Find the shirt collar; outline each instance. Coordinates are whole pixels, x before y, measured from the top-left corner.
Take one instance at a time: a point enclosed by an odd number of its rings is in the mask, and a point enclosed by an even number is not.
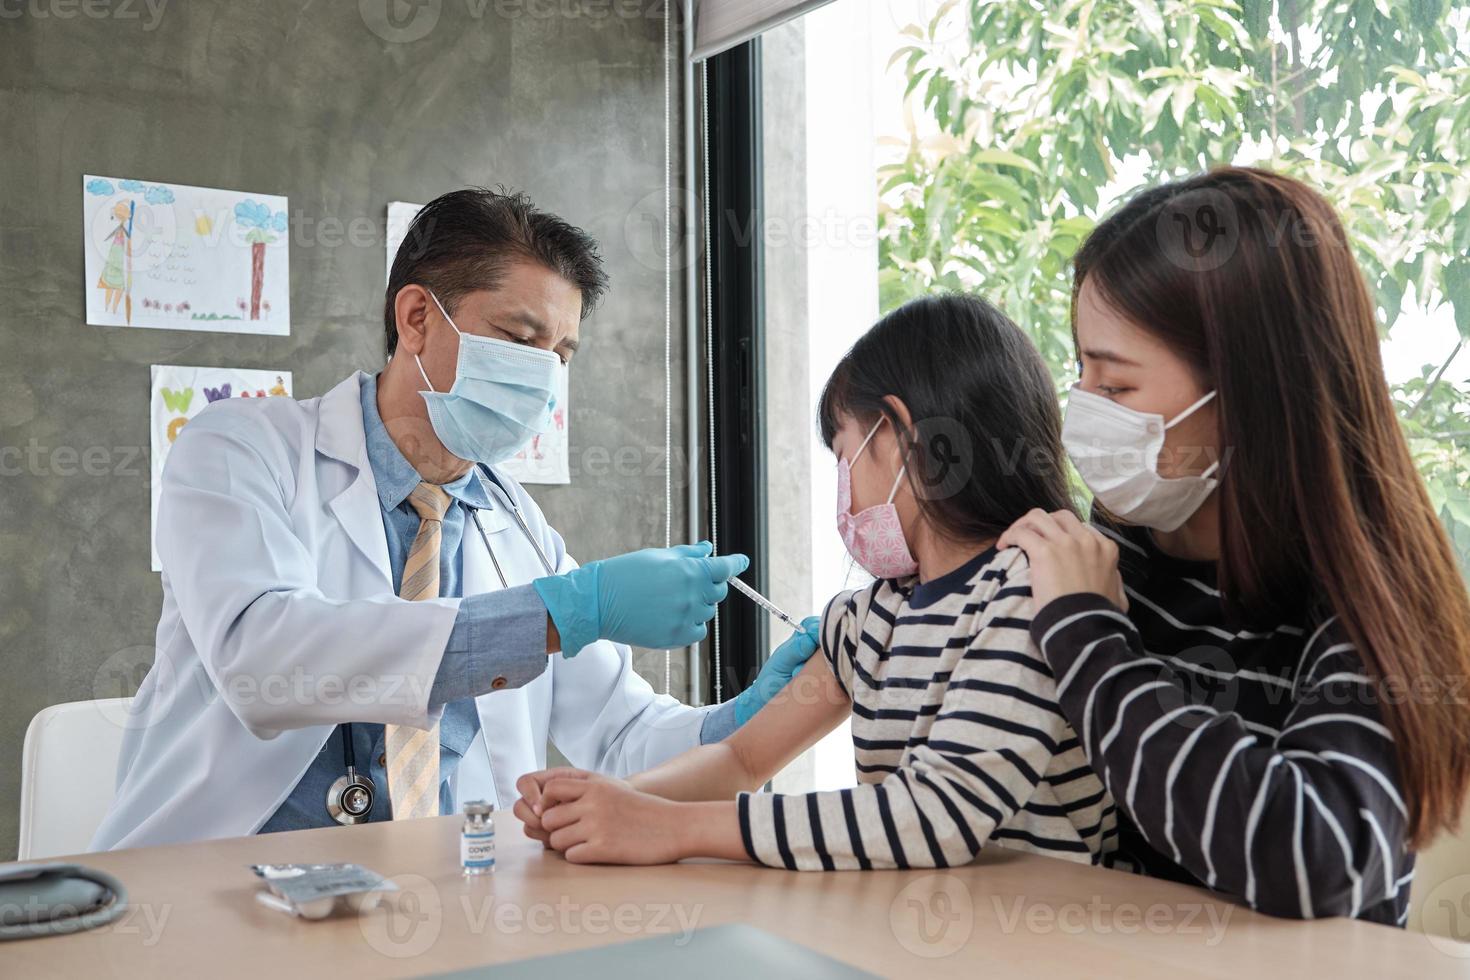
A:
[[[992,545],[957,568],[936,578],[913,585],[909,601],[910,609],[920,609],[931,606],[948,595],[970,591],[974,577],[996,557],[997,549]]]
[[[388,432],[377,407],[377,377],[364,373],[361,385],[361,403],[367,452],[381,505],[386,510],[394,510],[403,503],[422,478],[399,449]],[[441,487],[453,498],[466,505],[479,509],[494,510],[494,503],[473,467],[464,477]]]

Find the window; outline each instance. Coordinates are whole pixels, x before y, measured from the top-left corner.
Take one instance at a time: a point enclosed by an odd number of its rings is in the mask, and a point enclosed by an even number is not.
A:
[[[902,94],[889,91],[882,72],[887,43],[902,27],[882,5],[838,2],[765,34],[762,39],[763,235],[765,266],[765,498],[768,509],[769,584],[772,598],[795,614],[819,614],[834,594],[872,581],[847,555],[835,528],[836,461],[818,439],[814,411],[823,385],[840,357],[880,315],[878,213],[875,174],[880,112],[893,110]],[[850,727],[845,723],[789,768],[774,782],[777,789],[837,788],[855,783]]]
[[[1470,357],[1464,350],[1470,322],[1470,3],[1392,4],[1363,0],[1240,0],[1097,0],[1082,3],[903,0],[890,8],[912,23],[877,43],[885,56],[884,89],[904,96],[901,118],[879,114],[879,149],[881,306],[886,310],[917,294],[946,289],[979,289],[1031,332],[1063,390],[1075,376],[1068,325],[1071,253],[1097,220],[1134,190],[1221,163],[1264,166],[1298,176],[1325,194],[1341,214],[1380,308],[1385,369],[1415,458],[1465,567],[1470,564]]]

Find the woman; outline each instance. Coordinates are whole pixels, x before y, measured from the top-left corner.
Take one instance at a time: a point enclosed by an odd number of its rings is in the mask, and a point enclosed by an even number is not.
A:
[[[872,586],[835,597],[820,623],[822,657],[813,657],[791,686],[725,742],[699,747],[626,783],[564,769],[523,776],[516,811],[532,834],[577,862],[660,863],[698,855],[757,861],[791,869],[930,867],[967,863],[987,842],[1092,863],[1114,845],[1113,808],[1056,705],[1053,680],[1028,636],[1032,602],[1025,556],[995,549],[996,537],[1033,506],[1063,509],[1070,505],[1059,438],[1060,416],[1049,376],[1036,350],[1014,324],[978,298],[952,296],[915,301],[890,314],[860,339],[835,370],[820,401],[821,434],[839,462],[837,525],[853,557],[878,579]],[[751,792],[850,714],[860,783],[855,789],[794,795]]]
[[[1414,849],[1457,821],[1470,774],[1470,713],[1462,684],[1470,673],[1470,606],[1450,546],[1412,463],[1384,381],[1373,305],[1335,213],[1319,195],[1291,178],[1260,170],[1226,168],[1141,193],[1096,229],[1076,256],[1072,323],[1082,374],[1069,399],[1063,441],[1095,498],[1093,526],[1064,509],[1024,516],[999,542],[1029,554],[1037,612],[1031,631],[1057,678],[1061,705],[1123,813],[1116,862],[1157,876],[1203,884],[1268,913],[1296,917],[1345,915],[1401,925],[1406,917]]]

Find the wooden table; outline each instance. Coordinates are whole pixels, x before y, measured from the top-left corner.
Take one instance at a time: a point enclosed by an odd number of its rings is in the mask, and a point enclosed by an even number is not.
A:
[[[128,886],[133,908],[113,925],[91,933],[0,944],[0,977],[247,977],[262,980],[299,976],[360,978],[419,975],[655,936],[677,943],[688,929],[730,922],[750,923],[863,969],[891,976],[990,978],[1012,976],[1177,977],[1210,975],[1252,980],[1273,976],[1470,977],[1470,946],[1345,919],[1300,922],[1275,920],[1214,899],[1199,889],[994,848],[973,865],[948,871],[795,873],[720,862],[641,868],[573,866],[525,838],[513,814],[499,813],[497,873],[474,880],[460,876],[457,817],[315,830],[89,855],[77,859],[113,873]],[[305,922],[262,907],[252,897],[259,886],[247,863],[356,861],[391,877],[407,891],[396,910],[384,908],[365,916]]]

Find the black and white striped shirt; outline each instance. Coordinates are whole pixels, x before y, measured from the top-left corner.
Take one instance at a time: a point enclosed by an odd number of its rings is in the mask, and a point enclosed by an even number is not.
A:
[[[1056,676],[1062,708],[1083,738],[1088,756],[1119,803],[1120,846],[1104,863],[1162,877],[1206,885],[1270,914],[1305,918],[1343,914],[1400,926],[1406,918],[1414,861],[1405,844],[1406,811],[1398,780],[1393,740],[1376,706],[1381,695],[1335,616],[1306,607],[1290,622],[1247,630],[1227,624],[1212,562],[1181,561],[1159,551],[1146,529],[1096,526],[1117,541],[1129,609],[1126,615],[1098,594],[1060,596],[1037,613],[1031,631]]]
[[[852,703],[858,787],[803,795],[741,794],[738,809],[745,846],[752,859],[772,866],[803,870],[951,866],[970,862],[986,842],[1095,864],[1117,839],[1114,808],[1057,705],[1053,677],[1029,636],[1032,602],[1027,561],[1019,551],[990,549],[950,574],[921,584],[912,578],[880,581],[864,590],[840,594],[827,606],[822,625],[822,651]]]

